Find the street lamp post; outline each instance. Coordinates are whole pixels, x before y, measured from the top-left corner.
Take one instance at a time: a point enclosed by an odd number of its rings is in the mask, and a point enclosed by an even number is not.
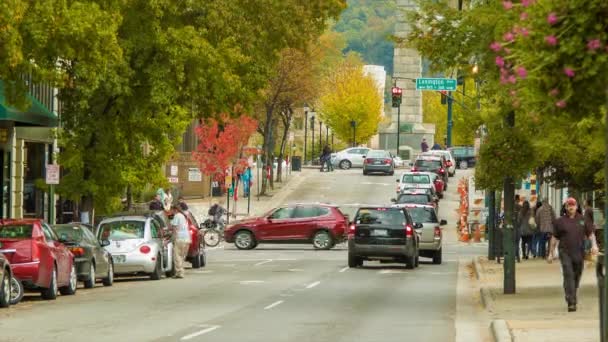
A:
[[[326,145],[329,145],[329,128],[330,127],[326,126]]]
[[[313,115],[311,115],[310,122],[310,126],[312,135],[311,144],[311,164],[313,163],[314,157],[315,152],[313,151],[315,150],[314,143],[314,135],[315,129],[314,131],[315,125],[314,126],[315,116]]]
[[[308,112],[309,108],[308,108],[307,104],[304,104],[304,108],[303,106],[305,116],[304,125],[304,156],[303,161],[304,165],[306,163],[307,153],[307,132],[308,126],[307,128],[308,120]]]
[[[356,147],[356,122],[355,120],[351,120],[350,124],[353,129],[353,143],[352,147]]]
[[[322,142],[322,123],[319,119],[319,148],[320,154],[323,149]]]

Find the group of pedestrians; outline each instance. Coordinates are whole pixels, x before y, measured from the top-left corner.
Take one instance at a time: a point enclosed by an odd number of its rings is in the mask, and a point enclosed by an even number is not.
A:
[[[570,197],[564,202],[559,218],[547,199],[538,202],[534,209],[526,199],[520,204],[520,196],[515,196],[514,221],[517,263],[522,259],[528,259],[531,254],[533,258],[545,258],[550,264],[558,257],[562,266],[563,285],[568,312],[573,312],[577,310],[577,294],[581,279],[586,255],[596,255],[598,251],[594,225],[593,208],[591,201],[587,201],[584,212],[575,198]]]

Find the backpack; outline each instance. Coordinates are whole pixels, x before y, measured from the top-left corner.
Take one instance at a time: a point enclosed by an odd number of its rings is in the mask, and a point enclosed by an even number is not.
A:
[[[215,204],[209,208],[208,213],[208,215],[213,216],[216,214],[219,206],[217,203]]]

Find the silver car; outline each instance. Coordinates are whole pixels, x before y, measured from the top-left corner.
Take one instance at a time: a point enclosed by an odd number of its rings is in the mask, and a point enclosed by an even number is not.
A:
[[[353,167],[363,167],[364,161],[366,156],[370,149],[365,147],[356,147],[352,148],[348,148],[331,155],[331,162],[334,167],[338,167],[342,169],[349,169]]]
[[[106,240],[110,242],[109,246],[104,247],[112,256],[115,274],[129,275],[147,274],[153,280],[159,280],[164,272],[167,276],[172,276],[174,272],[174,262],[172,256],[173,245],[169,238],[168,221],[162,212],[156,213],[151,212],[142,214],[126,214],[104,219],[100,223],[97,229],[97,236],[100,241]]]
[[[432,258],[434,264],[442,264],[442,226],[447,224],[446,220],[438,221],[435,208],[429,205],[411,204],[395,205],[403,208],[404,206],[414,222],[422,224],[422,228],[416,229],[420,239],[419,247],[420,251],[420,256],[425,257]]]

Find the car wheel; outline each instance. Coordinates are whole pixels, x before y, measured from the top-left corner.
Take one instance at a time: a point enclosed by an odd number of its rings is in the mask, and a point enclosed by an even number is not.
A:
[[[153,280],[160,280],[162,276],[162,267],[161,262],[162,264],[161,255],[159,254],[156,261],[155,266],[154,272],[150,274],[150,279]]]
[[[103,280],[102,282],[104,286],[111,286],[113,285],[114,275],[113,264],[111,261],[108,266],[108,271],[107,275]]]
[[[409,269],[414,269],[415,267],[415,255],[411,255],[413,256],[406,256],[405,259],[406,268]]]
[[[394,174],[394,169],[389,172],[389,176],[393,176]]]
[[[340,160],[339,167],[342,169],[347,170],[351,168],[352,167],[352,163],[348,160],[342,160],[341,162]]]
[[[51,276],[51,280],[49,284],[49,287],[42,290],[41,293],[41,297],[44,299],[48,300],[52,300],[56,299],[58,293],[57,282],[57,270],[55,266],[54,265]]]
[[[199,253],[199,257],[198,257],[200,261],[200,267],[205,267],[206,265],[206,255],[203,251],[200,255]]]
[[[442,248],[440,248],[440,249],[434,252],[433,259],[433,264],[438,264],[436,265],[442,264]]]
[[[68,285],[63,287],[59,288],[60,293],[63,295],[73,295],[76,293],[77,289],[77,281],[78,283],[76,268],[74,264],[72,264],[71,270],[70,272],[69,281]]]
[[[201,252],[200,249],[196,256],[192,257],[192,263],[191,261],[192,267],[193,269],[197,269],[201,267],[201,260],[200,255],[201,257]]]
[[[363,261],[362,258],[361,258],[349,253],[348,258],[348,266],[351,268],[361,267],[363,265]]]
[[[11,277],[8,272],[8,269],[4,269],[3,276],[0,282],[0,308],[5,308],[9,306],[11,301]]]
[[[235,245],[238,249],[245,250],[253,249],[256,245],[255,240],[251,232],[246,230],[241,230],[235,234],[234,240]]]
[[[11,292],[10,297],[10,305],[14,305],[20,302],[22,299],[24,295],[24,287],[22,283],[18,279],[13,276],[12,278],[11,276],[11,284],[10,288]]]
[[[317,231],[313,237],[313,245],[315,249],[330,250],[333,246],[333,239],[331,235],[328,231],[323,230]]]
[[[466,169],[468,168],[468,164],[467,161],[463,161],[465,160],[461,161],[459,165],[460,167],[460,169]]]
[[[95,267],[92,261],[90,263],[90,268],[89,275],[88,279],[84,281],[84,287],[87,288],[93,288],[95,285],[96,280]]]
[[[415,266],[416,268],[419,267],[419,251],[417,250],[415,258]]]

